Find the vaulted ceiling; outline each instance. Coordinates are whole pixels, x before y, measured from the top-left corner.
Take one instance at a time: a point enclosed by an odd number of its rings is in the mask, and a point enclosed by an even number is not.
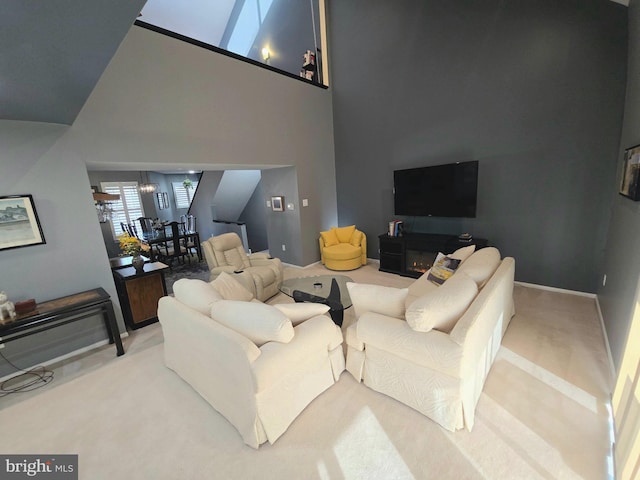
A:
[[[2,0],[0,19],[0,119],[72,124],[126,34],[147,0]]]
[[[72,124],[128,31],[148,0],[1,0],[0,29],[0,119]],[[611,0],[627,5],[629,0]],[[231,2],[225,0],[225,5],[230,6]]]

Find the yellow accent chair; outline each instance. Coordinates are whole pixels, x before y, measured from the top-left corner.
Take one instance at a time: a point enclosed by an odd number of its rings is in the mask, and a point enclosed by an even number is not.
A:
[[[223,272],[230,274],[237,280],[259,300],[264,301],[277,294],[283,279],[283,268],[280,259],[271,257],[266,253],[253,253],[249,255],[245,252],[241,239],[236,233],[231,232],[209,238],[201,243],[205,258],[210,270],[210,281],[214,280]]]
[[[320,232],[319,244],[322,264],[328,269],[341,271],[354,270],[367,263],[366,248],[366,235],[361,231],[357,230],[355,225],[344,227],[333,227],[327,231]]]

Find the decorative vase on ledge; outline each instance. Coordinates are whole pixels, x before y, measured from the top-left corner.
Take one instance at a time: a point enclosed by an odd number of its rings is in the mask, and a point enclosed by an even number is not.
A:
[[[144,267],[145,261],[142,257],[142,256],[138,254],[139,255],[133,255],[132,260],[132,265],[135,269],[137,274],[138,273],[142,273],[144,271]]]

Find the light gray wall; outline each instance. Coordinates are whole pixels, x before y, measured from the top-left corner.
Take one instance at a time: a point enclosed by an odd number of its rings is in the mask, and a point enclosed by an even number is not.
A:
[[[356,224],[370,237],[369,256],[377,258],[377,236],[385,231],[388,221],[394,218],[392,189],[394,169],[470,160],[480,161],[478,208],[476,219],[405,218],[406,226],[415,231],[458,234],[467,231],[490,240],[503,254],[516,257],[516,278],[521,281],[587,292],[596,292],[605,241],[612,186],[615,179],[624,96],[626,53],[626,7],[607,0],[538,0],[534,2],[507,2],[499,0],[421,1],[354,0],[329,2],[329,31],[334,112],[339,224]]]
[[[636,0],[631,0],[629,8],[629,46],[627,91],[623,125],[618,158],[618,182],[609,185],[609,192],[613,199],[610,226],[607,239],[604,263],[600,270],[600,280],[606,274],[607,278],[606,285],[598,287],[598,298],[603,316],[612,355],[616,368],[619,369],[634,310],[637,306],[636,298],[640,275],[640,247],[638,243],[640,236],[640,202],[634,202],[617,194],[622,171],[622,163],[625,149],[640,144],[640,3]]]
[[[298,237],[284,239],[301,251],[288,261],[297,264],[307,264],[318,260],[317,234],[329,223],[335,223],[337,215],[331,92],[176,40],[138,27],[133,26],[72,128],[75,146],[84,153],[90,168],[93,163],[115,169],[123,165],[140,170],[160,170],[178,165],[186,169],[239,168],[264,170],[268,167],[295,166],[299,190],[310,202],[310,206],[300,211],[300,198],[294,198],[298,225],[286,232],[298,232]]]
[[[178,167],[205,171],[207,167],[260,168],[295,164],[299,182],[308,186],[306,195],[313,195],[315,209],[327,208],[326,215],[336,217],[335,188],[331,100],[329,91],[133,26],[72,127],[55,125],[0,121],[0,194],[31,193],[34,197],[48,244],[0,252],[1,289],[6,290],[13,301],[33,297],[41,301],[102,285],[114,298],[121,328],[124,329],[108,259],[92,198],[87,171],[101,165],[113,170],[151,171]],[[106,338],[106,332],[99,319],[73,325],[71,335],[66,329],[52,330],[42,338],[30,337],[20,345],[8,345],[2,353],[22,366],[32,365]],[[278,240],[299,246],[303,259],[317,251],[316,241],[301,246],[299,227],[286,230],[295,237]],[[321,228],[316,210],[307,210],[309,218],[300,218],[299,223],[318,232]],[[9,373],[3,364],[0,376]]]
[[[18,301],[33,298],[40,302],[102,286],[111,296],[114,303],[121,331],[124,327],[100,226],[95,210],[84,160],[70,145],[68,139],[68,127],[51,124],[9,121],[0,121],[0,157],[1,161],[0,194],[32,194],[47,244],[0,251],[0,290],[6,291],[11,301]],[[105,339],[106,331],[102,318],[95,317],[9,343],[2,354],[22,369]],[[13,369],[4,362],[0,362],[0,377],[14,373]]]

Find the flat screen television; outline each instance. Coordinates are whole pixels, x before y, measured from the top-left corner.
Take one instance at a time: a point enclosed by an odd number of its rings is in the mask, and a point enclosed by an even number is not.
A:
[[[399,170],[394,170],[394,210],[396,215],[413,216],[460,217],[475,218],[476,214],[478,170],[478,161],[469,161],[449,164]]]

